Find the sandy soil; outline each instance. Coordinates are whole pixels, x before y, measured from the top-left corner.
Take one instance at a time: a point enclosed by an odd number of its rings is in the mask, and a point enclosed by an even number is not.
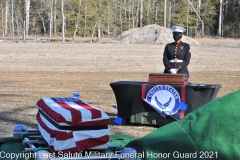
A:
[[[110,134],[118,133],[137,137],[141,137],[156,129],[156,127],[146,126],[117,126],[113,121],[117,114],[117,110],[110,106],[116,104],[116,100],[110,85],[111,82],[126,80],[127,81],[148,81],[148,73],[162,73],[163,69],[162,56],[163,50],[165,45],[135,44],[127,45],[116,43],[59,43],[15,43],[2,41],[0,44],[0,101],[0,136],[11,136],[13,132],[13,127],[19,123],[25,124],[30,129],[36,129],[37,122],[35,116],[37,112],[35,105],[38,100],[43,97],[69,97],[74,93],[80,93],[81,99],[103,110],[110,116]],[[217,97],[220,97],[229,93],[240,89],[239,83],[240,77],[240,40],[226,39],[206,39],[198,39],[199,45],[195,45],[191,47],[192,53],[192,59],[189,67],[190,73],[190,81],[194,83],[200,83],[221,84],[222,86]]]

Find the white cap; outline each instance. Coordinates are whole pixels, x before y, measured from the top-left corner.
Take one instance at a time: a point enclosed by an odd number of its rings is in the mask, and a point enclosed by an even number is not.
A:
[[[186,31],[187,30],[179,26],[172,26],[171,28],[172,32],[178,32],[182,33]]]

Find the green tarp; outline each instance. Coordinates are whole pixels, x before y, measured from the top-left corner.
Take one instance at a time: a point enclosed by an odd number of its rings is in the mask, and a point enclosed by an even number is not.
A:
[[[240,104],[240,91],[236,91],[206,104],[193,111],[181,120],[173,122],[158,129],[139,139],[131,141],[127,146],[136,149],[138,153],[144,153],[144,159],[152,160],[150,159],[209,159],[232,160],[240,160],[240,110],[239,112]]]
[[[15,139],[11,137],[3,137],[5,138],[0,138],[0,159],[7,160],[25,160],[29,158],[28,154],[25,154],[24,151],[24,147],[20,139]]]

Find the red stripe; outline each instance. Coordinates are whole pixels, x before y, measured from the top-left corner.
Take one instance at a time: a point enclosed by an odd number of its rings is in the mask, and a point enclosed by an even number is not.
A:
[[[104,144],[106,144],[109,140],[109,136],[107,135],[105,135],[100,137],[94,138],[90,138],[79,141],[76,142],[77,148],[82,151],[83,150],[84,150],[94,147]]]
[[[80,141],[79,140],[76,144],[77,147],[64,149],[65,150],[61,150],[61,152],[66,153],[74,153],[85,150],[91,148],[105,144],[109,141],[109,136],[107,135],[100,137],[97,139],[88,139]],[[49,148],[50,152],[54,152],[56,153],[60,151],[56,151],[54,148],[54,146],[50,145],[49,144]],[[97,145],[98,140],[101,141],[107,141],[104,143],[99,145],[98,143]],[[88,144],[91,144],[95,146],[91,146]],[[68,158],[67,156],[66,158]]]
[[[108,125],[108,119],[104,119],[95,121],[82,122],[81,115],[80,111],[77,110],[68,105],[63,102],[57,102],[57,104],[58,104],[64,108],[70,110],[70,111],[72,115],[72,121],[67,121],[64,117],[64,116],[56,112],[49,106],[45,103],[43,99],[39,99],[37,103],[38,107],[39,107],[53,120],[57,122],[58,123],[65,123],[69,125],[76,126],[104,126]],[[81,105],[81,107],[86,108],[84,109],[89,108],[88,110],[90,110],[92,114],[92,119],[95,118],[101,118],[102,115],[100,110],[97,110],[97,109],[90,106],[90,107],[84,103],[80,103],[77,105]],[[69,107],[71,108],[73,109],[69,109]],[[76,111],[77,114],[75,114]],[[65,104],[60,104],[63,103]],[[72,113],[73,111],[74,113]]]
[[[85,122],[71,123],[66,123],[73,126],[107,126],[109,123],[109,119],[101,119],[103,120],[91,121]],[[59,122],[58,121],[53,119],[53,118],[49,116],[49,117],[58,123],[61,123]],[[66,125],[61,125],[64,126]]]
[[[50,134],[51,138],[56,138],[56,140],[65,140],[71,138],[73,138],[73,136],[72,132],[66,133],[68,132],[60,132],[62,131],[58,130],[59,131],[53,130],[46,125],[42,120],[40,116],[40,114],[38,111],[36,118],[40,126]]]
[[[51,109],[52,108],[48,106],[43,99],[40,99],[40,101],[39,99],[37,103],[38,107],[39,107],[50,117],[54,120],[59,123],[64,122],[68,124],[70,123],[66,122],[65,118],[60,114],[55,112],[55,111]]]
[[[141,93],[142,99],[145,99],[146,95],[145,93],[146,89],[146,84],[142,84],[142,95]]]
[[[185,97],[186,89],[186,85],[182,85],[181,90],[181,102],[185,103]],[[184,110],[181,110],[180,113],[180,119],[182,119],[185,115],[185,114]]]
[[[72,107],[64,102],[56,102],[58,105],[67,110],[71,112],[71,113],[72,120],[70,120],[74,123],[82,122],[82,116],[80,111]]]
[[[108,135],[104,135],[104,136],[93,138],[89,138],[79,141],[76,142],[76,148],[67,148],[60,151],[66,152],[70,151],[71,152],[78,152],[84,150],[101,145],[105,144],[109,141],[109,137]],[[54,138],[59,141],[63,141],[68,139],[73,138],[73,131],[69,132],[70,133],[65,132],[61,132],[61,130],[53,130],[46,125],[42,120],[40,116],[40,113],[38,112],[36,117],[39,124],[45,131],[49,133],[51,138]],[[55,151],[53,146],[49,145],[50,149],[50,152],[57,152]]]
[[[78,102],[74,102],[83,108],[89,110],[90,111],[92,115],[92,119],[101,118],[102,116],[102,115],[101,111],[95,108],[84,103],[80,101],[76,101]]]

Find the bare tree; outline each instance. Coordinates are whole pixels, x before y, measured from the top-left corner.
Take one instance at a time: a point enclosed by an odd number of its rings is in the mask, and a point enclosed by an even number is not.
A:
[[[200,13],[201,11],[201,0],[198,0],[198,3],[197,8],[198,14],[202,14]],[[199,26],[199,20],[197,20],[196,23],[195,32],[195,36],[199,35],[198,34],[198,31],[197,30]]]
[[[99,41],[101,36],[101,19],[99,18],[97,22],[97,28],[98,26],[97,30],[98,32],[96,33],[98,33],[97,37],[97,41]]]
[[[125,20],[127,17],[127,7],[126,2],[127,4],[126,0],[124,0],[124,14],[125,12],[124,16]]]
[[[93,38],[95,33],[95,29],[97,25],[97,22],[96,22],[93,28],[92,33],[90,44],[91,43],[93,42]]]
[[[56,5],[56,1],[58,0],[53,0],[54,2],[54,15],[53,19],[54,27],[54,36],[56,36],[56,31],[57,27],[56,20],[57,15],[57,11],[56,7],[57,9]]]
[[[147,14],[147,24],[150,24],[151,20],[150,15],[151,1],[152,0],[148,0]]]
[[[88,12],[86,11],[88,11],[87,0],[86,0],[85,5],[84,19],[84,38],[86,35],[87,21],[87,16]]]
[[[107,7],[108,9],[107,13],[108,11],[108,18],[107,29],[108,37],[110,34],[110,11],[109,2]]]
[[[62,41],[65,42],[65,22],[64,9],[64,0],[61,1],[61,5],[62,19]]]
[[[14,28],[14,0],[10,1],[12,2],[11,5],[11,14],[12,12],[11,18],[12,32],[12,39],[14,40],[15,39],[14,36],[14,31],[15,33]]]
[[[135,23],[134,10],[134,2],[135,4],[134,0],[132,0],[132,10],[131,9],[132,17],[132,28],[135,28]],[[130,1],[131,1],[131,0],[130,0]]]
[[[122,19],[122,5],[121,1],[122,0],[118,1],[120,8],[119,6],[119,10],[120,14],[119,12],[120,24],[120,28],[121,34],[123,30]]]
[[[30,4],[30,0],[25,0],[25,16],[24,31],[26,32],[24,32],[26,36],[27,37],[28,37],[29,25],[29,14]]]
[[[204,23],[198,13],[195,8],[192,4],[190,0],[188,0],[189,3],[194,11],[201,22],[202,26],[201,32],[202,38],[204,35]]]
[[[78,11],[77,15],[74,15],[75,23],[75,28],[73,36],[72,41],[75,42],[75,38],[78,30],[79,24],[80,23],[79,20],[81,16],[81,12],[80,14],[81,10],[81,6],[82,2],[83,1],[79,0],[78,7]]]
[[[7,0],[5,2],[5,20],[4,33],[7,34],[8,32],[8,20],[9,6],[9,1]]]
[[[143,25],[143,21],[142,23],[143,19],[143,0],[140,0],[140,27],[141,29]]]
[[[137,5],[136,18],[136,26],[139,27],[139,21],[138,23],[139,18],[139,14],[140,6],[140,0],[137,0]]]
[[[172,1],[170,1],[169,4],[169,12],[168,23],[168,27],[170,27],[171,23],[171,15],[172,15],[171,11],[172,5]]]
[[[44,34],[45,37],[46,34],[46,30],[45,23],[43,17],[42,17],[40,12],[38,11],[39,16],[42,21],[42,25]]]
[[[158,7],[159,3],[158,0],[154,0],[154,5],[155,9],[154,7],[155,11],[155,25],[157,23],[158,19]]]
[[[222,36],[221,32],[222,28],[221,26],[222,22],[222,0],[220,0],[220,4],[219,13],[219,18],[218,31],[218,36],[221,37]]]
[[[50,17],[49,30],[49,42],[51,40],[52,36],[53,20],[53,0],[50,0],[50,15],[49,19]]]
[[[25,15],[20,15],[22,14],[19,12],[15,12],[18,11],[19,5],[16,3],[19,3],[15,1],[14,10],[15,11],[14,14],[14,29],[17,34],[18,38],[20,37],[20,34],[23,34],[23,39],[25,42]],[[23,19],[23,23],[19,23],[19,18],[17,17],[21,17],[22,16]],[[15,28],[16,25],[16,30]]]
[[[4,38],[4,10],[2,10],[2,11],[1,15],[2,13],[1,21],[3,32],[2,30],[2,35]]]
[[[164,27],[166,27],[166,7],[167,9],[166,3],[167,5],[167,0],[164,0]]]

